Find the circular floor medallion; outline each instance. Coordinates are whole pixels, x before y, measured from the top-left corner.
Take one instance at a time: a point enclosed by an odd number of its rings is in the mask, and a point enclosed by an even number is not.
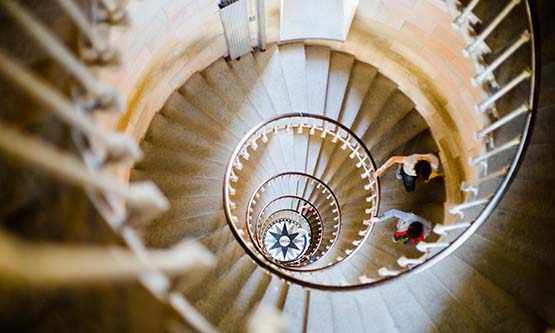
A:
[[[270,223],[264,233],[264,246],[268,254],[273,258],[282,262],[290,262],[298,259],[305,253],[308,248],[309,241],[309,235],[308,231],[302,228],[301,224],[294,220],[287,218],[280,218]]]

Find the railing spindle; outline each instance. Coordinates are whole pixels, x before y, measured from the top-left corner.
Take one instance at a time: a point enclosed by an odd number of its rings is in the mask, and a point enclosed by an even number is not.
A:
[[[142,158],[142,153],[135,141],[126,135],[106,132],[98,128],[86,115],[81,112],[77,112],[73,105],[61,94],[48,84],[29,71],[12,61],[5,55],[3,51],[0,51],[0,70],[23,90],[28,94],[38,101],[47,106],[62,119],[74,128],[79,130],[94,142],[100,143],[108,150],[107,159],[130,159],[134,161]]]
[[[476,106],[476,112],[482,113],[489,109],[494,103],[506,94],[516,86],[523,81],[531,77],[531,70],[526,68],[523,72],[513,79],[503,87],[500,89],[486,100],[480,104]]]
[[[464,9],[455,19],[453,22],[453,26],[457,28],[461,28],[463,24],[467,22],[467,21],[478,22],[479,20],[472,12],[475,7],[476,7],[480,0],[472,0]]]
[[[527,29],[516,41],[499,56],[483,71],[470,80],[474,86],[476,86],[482,83],[486,80],[494,80],[493,72],[522,46],[530,40],[531,36],[530,32]]]
[[[73,0],[56,0],[58,3],[66,12],[77,26],[83,35],[87,38],[93,49],[92,55],[85,53],[84,56],[89,60],[98,61],[103,63],[107,63],[113,60],[116,55],[115,49],[111,48],[107,41],[102,39],[97,33],[92,25],[90,24],[85,16],[74,2]]]
[[[503,9],[484,30],[480,34],[474,41],[473,43],[466,47],[463,51],[463,55],[467,57],[474,54],[478,46],[479,45],[483,45],[485,40],[497,27],[510,12],[513,8],[521,2],[521,0],[511,0]]]
[[[99,83],[87,67],[78,60],[36,19],[28,13],[13,0],[5,0],[0,3],[6,10],[35,41],[38,44],[54,59],[65,69],[74,76],[77,81],[89,92],[97,99],[98,103],[101,107],[114,107],[118,106],[118,110],[121,111],[117,92],[110,87]]]
[[[503,145],[496,148],[479,156],[469,158],[469,164],[472,165],[477,165],[477,164],[486,160],[489,158],[498,154],[514,147],[520,144],[521,140],[521,136],[519,136],[508,142]]]
[[[530,110],[528,104],[524,102],[520,107],[483,129],[475,133],[475,137],[480,140],[492,132],[513,120],[521,115],[528,113]]]
[[[467,202],[457,205],[454,206],[449,209],[449,213],[455,215],[459,215],[460,218],[464,218],[464,210],[472,208],[478,206],[486,204],[490,201],[493,196],[494,195],[490,194],[483,198]]]

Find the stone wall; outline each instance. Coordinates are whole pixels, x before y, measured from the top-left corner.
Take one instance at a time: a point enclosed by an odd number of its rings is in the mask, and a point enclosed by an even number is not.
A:
[[[472,175],[472,170],[468,169],[466,161],[469,155],[477,153],[480,145],[473,139],[473,132],[481,126],[481,120],[472,113],[473,106],[480,100],[480,91],[470,85],[470,77],[474,74],[471,61],[462,57],[463,39],[450,26],[451,19],[442,0],[361,0],[346,43],[315,41],[306,42],[324,44],[355,55],[359,60],[370,63],[399,84],[400,88],[416,103],[418,110],[430,124],[434,136],[442,151],[449,191],[447,201],[454,202],[461,200],[458,187],[461,180]],[[104,70],[99,74],[103,80],[115,85],[126,99],[128,107],[126,113],[117,119],[104,119],[107,125],[129,133],[139,140],[143,136],[153,115],[159,110],[170,93],[185,82],[192,73],[202,69],[226,53],[226,46],[218,14],[217,1],[195,0],[146,0],[129,2],[128,9],[131,22],[128,27],[118,28],[111,33],[111,40],[121,51],[122,64],[119,69]],[[266,2],[268,42],[277,42],[279,37],[280,0],[271,0]],[[126,179],[129,170],[119,170],[121,178]],[[463,152],[459,147],[467,147]]]

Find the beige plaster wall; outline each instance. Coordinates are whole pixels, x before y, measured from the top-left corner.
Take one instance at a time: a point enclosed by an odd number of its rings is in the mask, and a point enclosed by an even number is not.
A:
[[[359,60],[370,63],[399,84],[400,88],[416,103],[417,108],[430,124],[434,136],[441,146],[449,190],[448,201],[455,202],[461,199],[458,185],[462,179],[471,175],[472,171],[465,166],[468,155],[476,153],[479,147],[472,133],[481,126],[479,118],[472,113],[473,106],[480,98],[480,91],[471,87],[469,80],[473,73],[472,63],[461,55],[463,40],[450,26],[451,20],[441,0],[361,0],[346,43],[315,41],[308,42],[328,45],[333,48],[354,54]],[[139,140],[144,135],[152,117],[162,106],[168,95],[185,81],[194,72],[202,69],[226,53],[226,46],[218,14],[217,1],[197,0],[144,0],[130,2],[128,8],[131,24],[126,28],[117,28],[111,34],[111,40],[121,50],[122,64],[118,69],[102,70],[99,74],[103,81],[110,83],[117,87],[127,101],[128,108],[124,115],[118,118],[103,119],[107,125],[129,133]],[[279,0],[268,0],[266,4],[268,42],[276,42],[279,37]],[[121,169],[119,174],[123,179],[127,179],[128,169]],[[461,152],[460,147],[468,148]]]

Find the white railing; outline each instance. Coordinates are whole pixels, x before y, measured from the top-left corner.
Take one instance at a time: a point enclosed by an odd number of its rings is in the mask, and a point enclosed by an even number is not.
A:
[[[5,52],[0,50],[0,72],[24,92],[54,114],[74,131],[82,159],[45,142],[37,136],[26,134],[12,125],[0,121],[0,151],[27,165],[31,165],[63,182],[79,186],[84,189],[115,233],[120,235],[131,251],[119,250],[101,252],[94,248],[68,252],[70,248],[54,247],[43,248],[27,245],[24,248],[37,252],[36,266],[30,269],[20,266],[22,274],[33,274],[42,280],[36,283],[48,284],[52,282],[77,283],[81,281],[114,278],[137,278],[161,302],[173,307],[189,326],[200,332],[216,332],[215,328],[173,287],[172,279],[196,269],[211,267],[216,262],[213,256],[196,241],[187,241],[169,250],[150,250],[145,247],[141,238],[131,225],[148,223],[170,207],[168,202],[153,182],[127,183],[119,181],[104,168],[107,164],[116,165],[137,161],[143,154],[134,139],[123,134],[99,127],[86,112],[98,109],[123,112],[122,99],[117,90],[98,81],[85,62],[94,62],[101,65],[113,62],[117,56],[117,51],[97,32],[96,21],[90,22],[72,0],[56,0],[58,4],[76,25],[90,47],[91,52],[82,53],[84,62],[76,56],[42,23],[14,0],[0,1],[0,6],[45,53],[74,79],[81,95],[72,100],[39,77],[10,58]],[[126,15],[124,7],[114,0],[101,0],[102,7],[95,12],[100,15],[94,18],[109,24],[118,24],[125,21]],[[64,255],[62,266],[56,265],[61,259],[55,255]],[[14,247],[23,248],[20,243],[9,241]],[[68,267],[69,262],[76,263]]]
[[[351,131],[335,121],[322,116],[302,113],[292,113],[279,116],[262,123],[246,134],[235,150],[230,160],[224,181],[224,202],[229,224],[236,237],[253,259],[262,266],[270,269],[274,274],[287,276],[286,280],[296,277],[301,277],[300,283],[318,284],[317,279],[309,277],[311,273],[321,272],[355,255],[365,242],[373,225],[367,222],[376,214],[379,198],[379,184],[373,176],[375,168],[372,158],[363,143]],[[249,185],[241,185],[242,191],[237,190],[242,180],[252,183],[251,168],[264,168],[259,161],[246,159],[246,154],[253,155],[264,145],[271,145],[274,139],[279,143],[279,135],[305,135],[311,140],[319,142],[318,148],[312,148],[319,150],[324,142],[334,144],[339,154],[335,162],[347,167],[352,166],[352,174],[359,173],[361,181],[351,183],[346,187],[340,189],[345,193],[356,193],[357,206],[351,203],[360,214],[355,218],[351,218],[350,228],[358,231],[346,236],[360,235],[362,238],[346,239],[341,238],[342,220],[338,202],[332,190],[324,183],[308,174],[285,170],[280,174],[263,182],[255,188],[249,189]],[[325,221],[333,223],[326,230],[332,231],[326,242],[322,242],[317,260],[302,267],[282,267],[264,256],[264,252],[258,241],[258,233],[253,231],[252,224],[258,225],[257,213],[265,203],[280,195],[290,195],[298,193],[299,189],[302,195],[310,195],[304,198],[317,207],[319,212],[326,215]],[[335,250],[336,256],[327,258],[325,262],[319,263],[331,250]],[[278,158],[270,156],[266,159],[275,163],[270,166],[279,172],[274,160]],[[343,284],[338,281],[328,281],[326,287]],[[274,190],[281,187],[292,189],[295,193]],[[291,185],[278,183],[281,178],[291,180]],[[246,221],[239,217],[246,211]],[[341,183],[338,177],[336,182]]]
[[[250,199],[247,210],[248,232],[254,236],[252,241],[258,244],[259,249],[263,249],[262,242],[262,232],[266,213],[272,214],[275,210],[270,210],[272,203],[276,202],[276,197],[285,199],[290,198],[294,193],[275,191],[270,195],[263,195],[276,188],[283,188],[287,189],[303,186],[305,190],[300,199],[305,200],[307,204],[313,207],[318,214],[319,226],[322,230],[320,237],[322,238],[319,244],[314,250],[318,252],[313,263],[317,263],[321,259],[325,257],[330,248],[325,246],[333,244],[337,239],[340,233],[331,231],[341,227],[341,215],[337,199],[328,186],[315,177],[300,173],[292,172],[277,175],[257,187]],[[306,193],[306,189],[309,185],[313,187],[311,193]],[[264,205],[261,210],[256,208]],[[328,218],[323,220],[322,215]],[[262,195],[265,198],[259,200]],[[258,210],[259,214],[253,214]],[[321,202],[322,197],[326,200]],[[255,220],[254,215],[258,215]],[[329,224],[331,220],[333,224]],[[324,224],[328,221],[328,225]]]
[[[520,162],[524,149],[524,145],[529,138],[531,120],[536,103],[535,86],[536,67],[535,56],[534,30],[532,24],[532,15],[529,2],[521,0],[508,0],[502,10],[489,21],[477,36],[475,32],[477,23],[482,24],[482,20],[473,13],[477,6],[491,2],[471,0],[465,8],[456,0],[447,0],[448,9],[453,18],[453,27],[461,32],[467,45],[463,52],[464,56],[471,56],[477,73],[471,81],[473,85],[488,83],[484,88],[489,97],[475,107],[475,113],[484,115],[487,124],[483,129],[475,133],[475,138],[481,141],[484,148],[480,155],[469,158],[468,163],[470,167],[477,169],[477,177],[463,182],[460,187],[461,191],[471,193],[464,202],[452,205],[447,212],[458,217],[452,224],[434,226],[433,232],[441,237],[435,242],[420,242],[416,245],[418,250],[425,253],[423,257],[413,259],[404,257],[399,258],[398,263],[401,267],[409,267],[410,270],[419,271],[429,267],[451,253],[475,232],[491,213],[504,193]],[[515,8],[519,3],[524,3],[524,13],[522,19],[527,21],[529,27],[513,40],[507,40],[507,44],[499,56],[488,65],[483,56],[492,51],[487,44],[487,40]],[[495,73],[503,69],[503,66],[522,66],[522,72],[500,88]],[[512,64],[514,53],[527,43],[530,48],[529,63]],[[514,106],[501,117],[498,116],[500,106],[497,104],[507,97],[511,97],[511,103],[521,103]],[[523,119],[523,126],[517,129],[517,133],[503,133],[502,140],[495,135],[507,128],[514,131],[513,122]],[[381,275],[385,277],[394,276],[403,272],[382,268]],[[515,89],[526,83],[530,84],[527,93],[519,95]],[[482,185],[489,184],[495,180],[500,184],[496,187]],[[501,105],[507,109],[507,103]]]

